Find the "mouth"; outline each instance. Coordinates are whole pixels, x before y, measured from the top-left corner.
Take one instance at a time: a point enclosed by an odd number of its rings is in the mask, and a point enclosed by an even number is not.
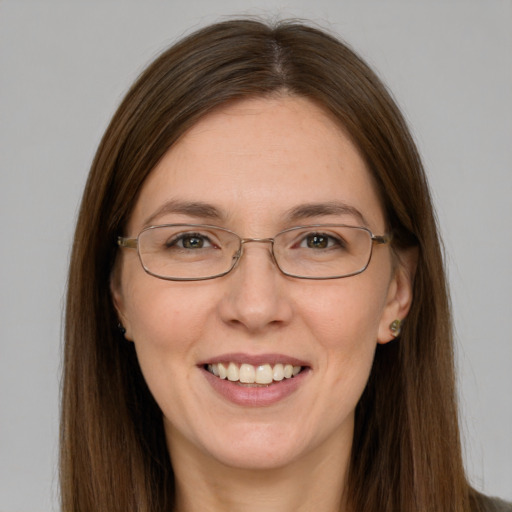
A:
[[[299,359],[290,355],[271,353],[262,354],[232,353],[226,353],[207,360],[200,361],[198,366],[215,392],[229,402],[238,406],[247,407],[265,407],[277,404],[296,394],[299,390],[304,388],[313,369],[307,360]]]
[[[267,387],[275,383],[294,378],[307,368],[303,366],[294,365],[290,363],[265,364],[255,365],[248,363],[237,363],[232,361],[228,362],[204,364],[204,369],[216,377],[222,380],[226,379],[231,382],[236,383],[242,386],[255,387]]]

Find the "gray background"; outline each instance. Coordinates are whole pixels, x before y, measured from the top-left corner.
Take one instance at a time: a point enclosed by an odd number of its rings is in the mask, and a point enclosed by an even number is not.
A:
[[[269,1],[83,1],[50,1],[0,0],[0,214],[1,224],[0,287],[0,511],[27,512],[57,510],[57,485],[56,468],[61,331],[67,261],[78,203],[92,157],[108,121],[126,89],[148,61],[184,33],[228,14],[254,13],[268,17],[305,17],[331,29],[349,41],[377,70],[391,88],[411,124],[427,168],[446,246],[457,333],[457,346],[464,441],[468,471],[476,487],[512,500],[512,271],[512,238],[510,231],[512,211],[512,2],[504,0],[343,1],[339,0]]]

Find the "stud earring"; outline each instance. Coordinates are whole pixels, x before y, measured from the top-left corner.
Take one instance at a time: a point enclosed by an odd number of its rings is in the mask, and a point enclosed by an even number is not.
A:
[[[121,323],[118,323],[117,327],[120,333],[124,336],[126,334],[126,330]]]
[[[393,337],[396,337],[400,335],[401,329],[401,320],[397,319],[395,319],[390,325],[389,327]]]

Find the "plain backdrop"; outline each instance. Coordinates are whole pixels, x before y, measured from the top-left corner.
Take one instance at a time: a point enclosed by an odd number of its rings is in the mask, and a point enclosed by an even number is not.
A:
[[[58,510],[57,464],[61,326],[69,251],[78,205],[88,169],[101,136],[121,97],[144,66],[164,48],[192,30],[228,15],[257,14],[268,19],[298,17],[309,19],[343,37],[372,64],[390,87],[410,123],[426,165],[445,242],[456,325],[461,412],[467,468],[475,487],[512,500],[512,235],[512,2],[503,0],[345,1],[341,0],[267,1],[215,0],[161,1],[52,1],[0,0],[0,437],[0,512],[36,512]]]

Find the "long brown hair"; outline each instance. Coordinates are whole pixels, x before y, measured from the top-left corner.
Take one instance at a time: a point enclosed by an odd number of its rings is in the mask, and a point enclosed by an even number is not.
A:
[[[116,255],[115,237],[122,232],[144,180],[173,143],[203,115],[229,100],[280,93],[308,97],[330,111],[343,125],[361,151],[378,186],[395,247],[417,247],[419,256],[412,307],[399,340],[378,347],[368,385],[357,407],[355,433],[348,483],[349,502],[354,511],[377,512],[470,511],[470,490],[463,471],[456,409],[450,310],[435,218],[422,164],[403,117],[383,84],[362,60],[342,42],[320,30],[290,21],[271,26],[249,19],[221,22],[198,31],[167,50],[146,69],[124,98],[104,136],[93,163],[81,205],[71,259],[67,301],[61,435],[61,481],[62,507],[65,512],[86,511],[158,512],[171,509],[173,502],[173,472],[164,440],[161,413],[143,380],[132,344],[125,342],[119,331],[109,291],[109,281]]]

